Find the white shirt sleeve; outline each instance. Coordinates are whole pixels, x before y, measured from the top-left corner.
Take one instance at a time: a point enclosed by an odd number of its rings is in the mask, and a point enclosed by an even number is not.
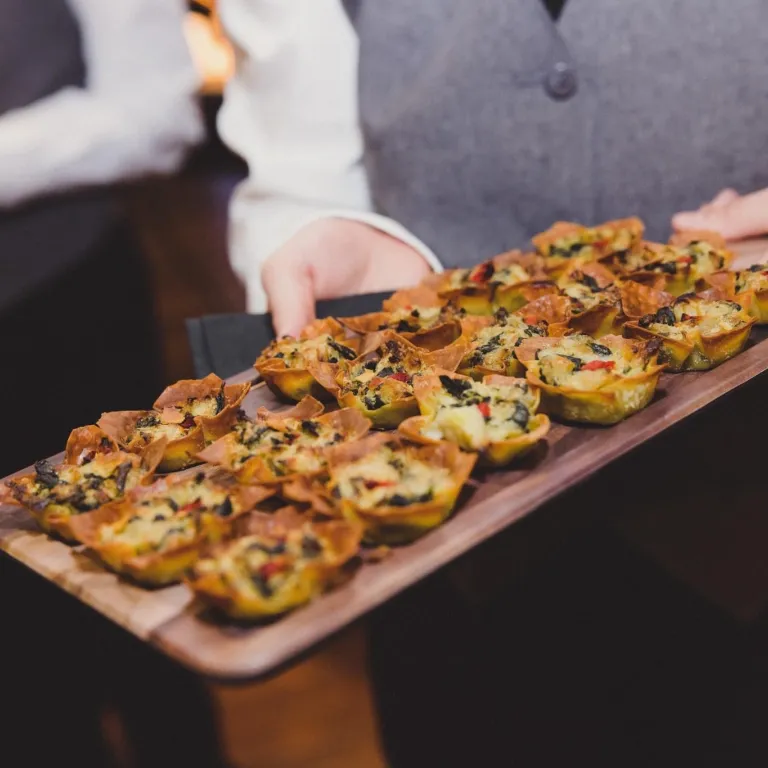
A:
[[[304,225],[319,218],[334,217],[362,221],[406,242],[417,250],[436,271],[442,267],[430,248],[392,219],[373,213],[366,174],[362,163],[363,145],[358,117],[357,88],[358,41],[339,0],[220,0],[221,21],[236,49],[236,74],[227,87],[218,126],[223,140],[248,163],[249,177],[237,188],[230,206],[230,257],[233,267],[246,283],[249,312],[265,312],[267,303],[261,282],[261,266],[268,256]]]
[[[0,208],[13,206],[38,196],[86,186],[128,180],[147,174],[171,172],[179,166],[189,148],[203,137],[203,125],[196,99],[198,80],[182,31],[186,4],[181,0],[67,0],[80,28],[87,76],[85,88],[65,88],[28,106],[0,115]]]

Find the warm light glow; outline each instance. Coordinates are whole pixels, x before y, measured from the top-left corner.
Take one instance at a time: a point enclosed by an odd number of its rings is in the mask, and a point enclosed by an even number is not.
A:
[[[199,13],[190,12],[185,19],[185,34],[192,56],[201,78],[201,92],[209,94],[217,94],[222,92],[226,83],[232,75],[234,70],[234,53],[229,43],[221,33],[217,23]]]

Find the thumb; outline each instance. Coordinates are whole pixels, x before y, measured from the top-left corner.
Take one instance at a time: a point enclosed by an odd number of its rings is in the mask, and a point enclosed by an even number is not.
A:
[[[707,206],[697,211],[679,213],[672,218],[672,225],[675,230],[715,230],[728,240],[736,240],[766,234],[768,230],[768,188],[732,200],[721,205],[711,207]]]
[[[315,302],[313,282],[311,272],[306,265],[300,264],[290,270],[285,263],[280,266],[280,259],[270,259],[264,265],[262,272],[262,283],[269,299],[269,305],[272,315],[273,326],[278,337],[286,335],[298,336],[302,329],[315,318]]]

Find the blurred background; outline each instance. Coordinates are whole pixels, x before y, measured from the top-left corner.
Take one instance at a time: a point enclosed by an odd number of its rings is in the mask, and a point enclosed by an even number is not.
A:
[[[185,22],[184,33],[201,80],[200,101],[205,123],[205,136],[202,144],[193,150],[181,171],[170,177],[153,179],[137,183],[127,190],[129,209],[149,265],[157,319],[161,333],[163,377],[166,383],[194,375],[184,323],[185,318],[218,312],[245,311],[245,293],[231,269],[226,251],[227,207],[233,188],[248,174],[246,165],[222,143],[217,134],[216,120],[224,88],[234,68],[234,53],[223,33],[217,15],[216,0],[192,1]]]
[[[27,382],[26,396],[39,403],[38,430],[29,445],[15,445],[13,455],[0,456],[3,476],[40,457],[60,450],[71,427],[94,420],[103,409],[145,407],[134,399],[140,390],[147,406],[167,383],[194,376],[184,319],[245,309],[245,294],[227,259],[227,206],[234,187],[246,176],[246,165],[221,143],[215,126],[223,92],[234,66],[234,53],[221,31],[215,0],[195,0],[177,20],[182,29],[168,30],[172,11],[161,10],[164,27],[132,8],[123,12],[97,2],[53,3],[34,10],[27,0],[8,0],[7,12],[18,26],[10,36],[0,33],[0,120],[9,117],[0,136],[0,157],[16,162],[17,173],[0,206],[0,281],[15,287],[0,302],[0,331],[8,359],[14,359]],[[239,767],[297,768],[301,766],[370,768],[383,765],[377,740],[361,629],[352,628],[307,660],[263,684],[237,687],[207,685],[224,764]],[[107,167],[119,141],[130,145],[132,125],[119,137],[105,121],[103,157],[94,159],[85,126],[90,122],[95,135],[109,89],[98,90],[102,71],[91,73],[89,56],[67,68],[59,42],[70,30],[75,52],[78,32],[87,37],[86,54],[99,50],[101,31],[140,24],[157,47],[137,69],[136,81],[150,86],[140,67],[155,59],[158,94],[172,78],[164,68],[162,48],[167,43],[186,78],[190,54],[199,78],[196,96],[205,132],[199,137],[193,113],[186,136],[168,137],[182,147],[184,160],[165,173],[163,158],[152,172],[127,179]],[[107,252],[94,261],[88,252],[52,265],[47,274],[35,275],[35,230],[45,230],[44,217],[61,211],[75,250],[80,223],[67,213],[67,204],[104,194],[121,209],[119,236],[96,249]],[[104,387],[69,389],[67,367],[84,361],[68,342],[77,337],[88,340],[89,361],[111,383],[119,379],[108,369],[110,357],[134,362],[123,392]],[[85,170],[77,184],[68,185],[70,168],[64,168],[61,184],[53,185],[54,150],[44,157],[33,147],[38,132],[45,147],[60,140],[62,157],[80,140],[82,153],[110,184],[91,190]],[[4,630],[4,658],[34,656],[34,638],[42,642],[57,612],[54,595],[39,618],[29,617],[16,637]],[[115,767],[143,766],[117,712],[101,711],[100,721]],[[21,670],[4,680],[4,697],[16,702],[17,719],[24,722],[26,698],[39,696]],[[67,705],[71,681],[48,669],[39,679],[52,706]],[[28,56],[29,41],[14,45],[25,34],[41,35],[33,50],[48,50],[38,83],[21,68],[35,66]],[[50,123],[81,107],[91,110],[66,137]],[[2,571],[5,586],[12,583],[24,616],[33,587]],[[37,187],[26,190],[28,166],[21,152],[39,155],[41,172]],[[68,244],[57,240],[38,246],[38,252],[52,252],[52,261]],[[123,50],[107,66],[135,66]],[[122,237],[136,243],[128,259],[118,249]],[[77,741],[79,765],[89,765],[86,743]],[[15,400],[20,394],[16,377],[5,394]],[[61,609],[66,622],[76,624],[68,604]],[[113,356],[105,343],[116,343],[124,355]],[[160,113],[167,107],[160,99],[153,107]],[[152,339],[160,341],[153,361]],[[115,303],[127,311],[113,313]],[[22,424],[16,434],[30,433]]]
[[[163,376],[166,383],[194,375],[184,319],[212,313],[245,311],[245,293],[228,262],[226,244],[228,202],[234,188],[247,174],[247,166],[222,143],[217,134],[216,119],[224,88],[234,66],[234,54],[218,22],[215,0],[192,1],[183,30],[202,81],[200,99],[206,130],[203,143],[193,151],[181,171],[172,176],[139,182],[126,190],[129,208],[147,261],[160,336]],[[297,666],[266,683],[242,687],[211,686],[211,691],[217,712],[222,751],[233,766],[253,768],[377,768],[384,765],[379,748],[367,674],[363,630],[356,626]]]

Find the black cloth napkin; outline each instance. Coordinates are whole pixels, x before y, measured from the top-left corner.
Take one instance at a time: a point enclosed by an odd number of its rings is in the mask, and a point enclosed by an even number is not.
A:
[[[224,378],[250,368],[260,353],[275,337],[270,314],[253,315],[242,313],[212,315],[186,320],[187,330],[196,376],[202,377],[212,372]],[[379,310],[382,302],[391,293],[376,293],[359,295],[317,302],[317,314],[319,318],[334,316],[342,317],[362,314]]]

